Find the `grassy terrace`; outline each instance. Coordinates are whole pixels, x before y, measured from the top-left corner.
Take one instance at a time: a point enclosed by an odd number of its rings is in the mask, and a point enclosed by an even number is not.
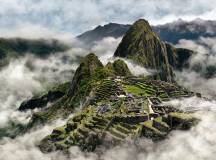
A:
[[[115,135],[113,136],[117,137],[121,139],[125,139],[127,136],[127,135],[121,132],[120,132],[114,128],[110,128],[112,129],[109,129],[110,134]]]
[[[157,117],[159,118],[156,118],[153,120],[163,125],[164,126],[169,128],[170,127],[167,123],[163,122],[163,121],[162,117]]]
[[[179,118],[183,120],[193,120],[194,118],[191,114],[181,113],[177,112],[176,112],[169,113],[169,116]]]
[[[165,134],[154,127],[153,126],[153,121],[150,120],[143,123],[143,125],[144,127],[149,129],[153,131],[158,134],[162,135]]]
[[[154,91],[155,93],[155,88],[154,90],[153,86],[147,85],[148,84],[138,82],[137,85],[138,86],[141,88],[153,93]]]
[[[163,100],[165,101],[169,100],[170,97],[179,97],[188,95],[188,93],[182,88],[173,84],[168,83],[159,81],[156,81],[152,80],[152,81],[141,79],[128,79],[125,83],[124,81],[123,87],[126,92],[128,92],[132,93],[137,96],[153,96],[157,94],[155,93],[159,93],[159,97]]]
[[[110,80],[105,80],[101,82],[101,83],[96,90],[95,96],[96,94],[96,99],[99,100],[108,99],[111,95],[115,95],[116,93],[116,92],[120,90],[118,84],[117,85],[114,81]]]
[[[109,134],[110,136],[111,134],[114,138],[117,137],[117,138],[122,140],[131,135],[137,128],[137,126],[132,125],[125,123],[116,123],[111,126],[110,127],[107,131]]]
[[[127,135],[130,133],[130,130],[118,124],[118,125],[115,126],[116,129],[121,132]]]
[[[124,85],[123,88],[126,92],[131,93],[132,93],[137,96],[142,96],[140,95],[145,96],[149,96],[149,93],[148,93],[143,89],[137,86],[133,85]]]

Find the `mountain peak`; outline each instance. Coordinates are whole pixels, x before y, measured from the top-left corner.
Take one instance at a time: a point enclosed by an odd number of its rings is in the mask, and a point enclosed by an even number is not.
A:
[[[113,63],[109,62],[106,66],[108,69],[113,71],[115,75],[120,76],[131,76],[132,74],[127,65],[123,60],[119,59],[117,61],[116,59]]]
[[[98,68],[103,68],[103,65],[98,58],[94,53],[90,53],[83,59],[80,65],[76,71],[74,76],[72,82],[69,92],[69,96],[73,96],[75,92],[76,92],[79,87],[80,84],[93,75]]]
[[[145,67],[152,69],[159,71],[158,72],[157,78],[167,81],[172,81],[173,73],[169,63],[165,43],[161,41],[157,35],[158,34],[155,34],[147,21],[143,19],[139,19],[141,20],[136,21],[126,33],[113,56],[124,57],[128,58],[130,59],[142,66]]]
[[[138,20],[131,26],[138,29],[142,29],[144,31],[145,30],[146,31],[151,30],[152,32],[152,29],[148,21],[144,19],[140,19]]]

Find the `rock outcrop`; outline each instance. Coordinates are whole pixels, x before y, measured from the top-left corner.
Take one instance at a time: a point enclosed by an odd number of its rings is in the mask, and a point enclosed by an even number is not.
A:
[[[76,71],[73,78],[70,89],[68,94],[69,96],[73,96],[77,91],[82,84],[86,82],[86,78],[87,79],[95,74],[97,69],[103,68],[103,64],[101,63],[96,55],[92,53],[91,53],[85,57]]]
[[[110,63],[110,61],[106,66],[108,69],[114,71],[115,76],[116,75],[123,76],[131,76],[132,74],[129,69],[126,63],[122,60],[118,59],[119,60],[114,61],[114,63]]]
[[[70,84],[71,83],[67,82],[66,83],[59,85],[50,90],[46,93],[39,96],[35,96],[30,99],[23,102],[20,106],[18,110],[23,111],[29,110],[30,109],[41,108],[45,107],[48,103],[52,103],[56,101],[62,97],[66,94],[67,94],[68,89]]]
[[[178,70],[182,70],[189,67],[189,62],[191,57],[197,53],[193,51],[188,49],[182,48],[176,48],[170,44],[166,43],[166,47],[168,58],[169,63],[172,67],[174,69]]]
[[[171,82],[174,81],[174,74],[171,66],[169,62],[166,44],[160,40],[158,36],[154,33],[149,24],[146,20],[141,19],[137,21],[132,25],[132,26],[126,33],[114,54],[114,56],[122,57],[131,59],[135,62],[142,66],[156,70],[157,70],[158,74],[157,75],[159,79]]]

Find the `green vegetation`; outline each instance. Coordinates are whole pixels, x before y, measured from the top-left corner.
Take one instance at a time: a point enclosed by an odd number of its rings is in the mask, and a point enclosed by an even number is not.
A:
[[[69,49],[69,46],[66,45],[62,43],[57,40],[48,40],[42,39],[34,40],[30,39],[14,38],[8,39],[4,38],[0,38],[0,67],[7,65],[10,61],[11,59],[26,55],[27,54],[32,54],[36,56],[43,57],[57,52],[61,52],[65,51]]]
[[[132,85],[124,85],[124,88],[126,92],[135,94],[137,96],[141,96],[142,95],[143,96],[148,95],[150,94],[146,93],[147,92],[139,87]]]
[[[66,50],[68,49],[68,46],[56,40],[46,40],[42,39],[34,40],[17,38],[9,39],[4,38],[0,38],[0,52],[6,56],[8,54],[13,54],[18,56],[23,55],[26,53],[30,53],[34,54],[38,56],[45,56],[52,53],[65,51]]]
[[[164,112],[156,109],[153,110],[154,113],[149,113],[149,106],[148,97],[160,97],[169,99],[172,96],[180,97],[184,94],[178,94],[185,90],[175,84],[154,80],[149,78],[132,76],[127,66],[121,59],[104,67],[95,55],[91,53],[84,58],[77,70],[71,83],[66,83],[55,87],[50,91],[48,93],[46,99],[52,93],[60,92],[64,95],[53,102],[53,104],[46,108],[42,108],[41,111],[34,113],[31,123],[28,126],[29,129],[37,124],[46,123],[58,118],[66,117],[73,113],[75,108],[82,106],[82,110],[71,118],[68,121],[64,126],[54,129],[50,135],[44,138],[39,146],[42,151],[47,152],[54,150],[66,150],[72,146],[78,146],[85,151],[94,151],[96,147],[104,143],[108,143],[114,145],[122,143],[127,139],[135,139],[144,136],[153,140],[159,140],[164,139],[169,132],[173,129],[180,128],[189,129],[191,125],[191,119],[184,119],[183,121],[179,121],[179,117],[184,115],[176,112],[183,112],[172,107],[164,106]],[[190,92],[184,92],[185,95]]]
[[[157,35],[153,32],[149,24],[146,20],[140,19],[134,23],[123,38],[117,49],[114,54],[116,56],[121,57],[128,58],[142,66],[153,69],[158,71],[154,77],[157,78],[157,77],[161,80],[169,81],[170,82],[174,81],[174,76],[171,65],[169,63],[168,53],[167,52],[165,43],[161,41]],[[170,54],[169,54],[169,56],[175,56]]]
[[[195,118],[191,115],[186,113],[173,112],[169,114],[169,116],[179,118],[183,120],[190,120]]]

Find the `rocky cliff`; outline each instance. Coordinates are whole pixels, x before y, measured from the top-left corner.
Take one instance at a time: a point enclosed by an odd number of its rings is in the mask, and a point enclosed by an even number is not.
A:
[[[156,70],[157,70],[159,79],[171,82],[174,81],[174,76],[172,68],[169,62],[167,50],[166,45],[163,41],[160,40],[158,36],[154,33],[149,24],[146,20],[141,19],[141,20],[136,21],[132,26],[126,33],[114,54],[114,56],[117,56],[131,59],[135,62],[142,66]]]
[[[176,48],[170,44],[163,42],[158,36],[152,29],[149,24],[146,20],[141,19],[141,20],[136,21],[126,33],[114,54],[114,56],[119,57],[127,58],[132,60],[142,66],[155,70],[156,72],[155,78],[166,81],[173,82],[175,81],[175,76],[173,71],[174,69],[181,70],[184,68],[189,66],[189,60],[192,56],[192,55],[197,53],[190,50],[181,48]]]

